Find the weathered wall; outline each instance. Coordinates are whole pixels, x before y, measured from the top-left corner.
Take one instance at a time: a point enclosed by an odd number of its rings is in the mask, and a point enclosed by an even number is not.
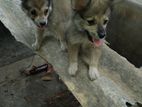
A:
[[[116,51],[123,56],[125,56],[127,59],[138,67],[142,66],[142,29],[142,5],[139,3],[142,3],[142,1],[140,0],[131,0],[133,1],[127,0],[118,0],[121,2],[114,4],[114,8],[112,14],[111,20],[108,26],[108,35],[107,40],[109,41],[110,45],[110,47]]]

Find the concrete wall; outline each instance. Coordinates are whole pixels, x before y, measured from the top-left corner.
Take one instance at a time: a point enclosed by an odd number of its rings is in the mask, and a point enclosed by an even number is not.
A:
[[[114,6],[112,14],[111,20],[108,26],[108,35],[107,39],[110,44],[110,47],[116,51],[123,56],[124,56],[132,63],[138,67],[142,66],[142,29],[142,4],[141,6],[142,1],[138,0],[137,1],[133,0],[134,1],[126,0],[121,0],[123,1],[118,0],[121,2],[118,2],[114,3]]]

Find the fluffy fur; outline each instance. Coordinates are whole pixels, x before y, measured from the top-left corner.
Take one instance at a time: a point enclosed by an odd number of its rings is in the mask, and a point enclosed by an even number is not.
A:
[[[70,19],[71,13],[71,5],[70,0],[22,0],[22,1],[21,5],[25,13],[27,14],[29,18],[31,18],[37,27],[37,31],[35,35],[36,39],[35,44],[34,42],[33,47],[35,50],[39,50],[43,41],[43,37],[49,35],[56,37],[61,43],[61,47],[64,48],[63,42],[63,37],[66,27],[67,23]]]
[[[78,56],[82,56],[81,57],[87,65],[89,69],[88,70],[88,74],[90,79],[93,80],[97,79],[99,77],[98,66],[98,62],[101,55],[101,48],[103,45],[104,39],[106,35],[106,26],[108,22],[110,13],[110,9],[109,9],[111,2],[110,0],[72,0],[73,16],[68,28],[68,30],[66,34],[66,39],[68,48],[69,58],[69,68],[68,70],[70,75],[75,76],[78,69]]]

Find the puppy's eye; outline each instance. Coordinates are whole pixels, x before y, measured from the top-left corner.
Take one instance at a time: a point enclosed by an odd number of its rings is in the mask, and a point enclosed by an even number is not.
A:
[[[103,23],[104,25],[108,23],[108,20],[107,19],[103,21],[105,22]]]
[[[47,15],[48,11],[48,9],[45,9],[44,12],[45,15]]]
[[[36,16],[37,16],[37,12],[34,8],[32,11],[31,9],[31,15]]]
[[[87,21],[90,26],[96,24],[95,20],[87,20]]]

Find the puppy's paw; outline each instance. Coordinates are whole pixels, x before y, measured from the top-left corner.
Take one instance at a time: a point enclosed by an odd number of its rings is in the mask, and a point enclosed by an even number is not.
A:
[[[33,43],[35,44],[32,44],[33,49],[36,51],[38,51],[40,49],[40,45],[37,43]]]
[[[68,71],[71,76],[75,76],[78,69],[78,64],[77,63],[74,63],[70,64]]]
[[[92,67],[90,67],[89,70],[89,77],[91,81],[92,79],[92,81],[97,79],[98,77],[99,79],[99,73],[97,69],[98,68]]]

